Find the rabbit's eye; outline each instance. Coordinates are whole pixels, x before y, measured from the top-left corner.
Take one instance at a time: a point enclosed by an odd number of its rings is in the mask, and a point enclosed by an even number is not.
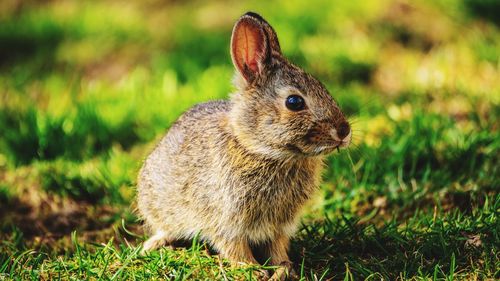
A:
[[[294,111],[299,111],[304,109],[305,108],[305,104],[304,100],[301,96],[297,95],[291,95],[287,97],[285,104],[288,109]]]

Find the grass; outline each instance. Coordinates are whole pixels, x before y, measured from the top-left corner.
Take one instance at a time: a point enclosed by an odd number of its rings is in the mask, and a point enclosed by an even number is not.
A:
[[[248,9],[259,12],[276,28],[285,55],[322,80],[354,124],[354,142],[350,149],[329,156],[321,188],[305,212],[300,230],[293,240],[290,253],[299,277],[304,280],[494,280],[500,278],[499,240],[500,184],[500,135],[497,124],[500,117],[500,32],[496,15],[498,4],[494,1],[462,0],[416,1],[383,1],[318,1],[313,4],[300,1],[250,2],[188,2],[130,1],[125,4],[112,1],[29,2],[20,6],[9,0],[0,5],[0,280],[39,279],[238,279],[252,279],[255,267],[233,268],[197,238],[176,250],[162,249],[145,256],[137,255],[145,235],[135,214],[135,179],[142,160],[181,113],[198,102],[226,98],[233,89],[230,83],[233,71],[228,51],[231,28],[235,20]]]

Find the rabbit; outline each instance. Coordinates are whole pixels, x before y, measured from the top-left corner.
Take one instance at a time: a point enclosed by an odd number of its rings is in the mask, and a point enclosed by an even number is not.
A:
[[[196,235],[234,265],[245,264],[259,264],[252,250],[261,246],[270,264],[284,269],[285,275],[291,271],[292,264],[288,256],[289,243],[297,228],[302,208],[318,188],[325,156],[337,149],[347,147],[351,140],[351,129],[346,117],[322,83],[284,57],[275,31],[260,15],[248,11],[235,24],[231,35],[230,51],[235,70],[234,83],[236,90],[228,100],[213,101],[196,105],[180,116],[145,161],[139,173],[137,187],[137,207],[146,228],[153,235],[142,245],[145,252],[176,241],[190,239]]]

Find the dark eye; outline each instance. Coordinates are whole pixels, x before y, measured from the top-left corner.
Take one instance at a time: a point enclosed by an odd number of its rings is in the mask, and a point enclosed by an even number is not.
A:
[[[305,104],[304,100],[301,96],[297,95],[291,95],[287,97],[286,102],[285,104],[288,109],[292,111],[299,111],[304,109],[305,108]]]

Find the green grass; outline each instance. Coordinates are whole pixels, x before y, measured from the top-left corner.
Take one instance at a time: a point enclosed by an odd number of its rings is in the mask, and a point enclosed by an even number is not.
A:
[[[198,239],[174,250],[162,249],[145,256],[137,255],[145,235],[135,213],[135,180],[143,159],[181,113],[198,102],[226,98],[233,88],[230,82],[233,72],[229,52],[230,31],[235,20],[248,9],[259,12],[275,27],[287,56],[323,81],[353,123],[354,142],[350,149],[329,156],[320,191],[308,207],[290,250],[297,274],[304,280],[472,280],[499,279],[500,145],[500,67],[498,5],[495,1],[451,0],[405,2],[386,0],[382,1],[290,1],[225,3],[195,1],[164,3],[157,1],[86,1],[32,2],[19,6],[13,0],[0,4],[0,280],[21,279],[220,279],[251,279],[256,268],[233,268]]]

